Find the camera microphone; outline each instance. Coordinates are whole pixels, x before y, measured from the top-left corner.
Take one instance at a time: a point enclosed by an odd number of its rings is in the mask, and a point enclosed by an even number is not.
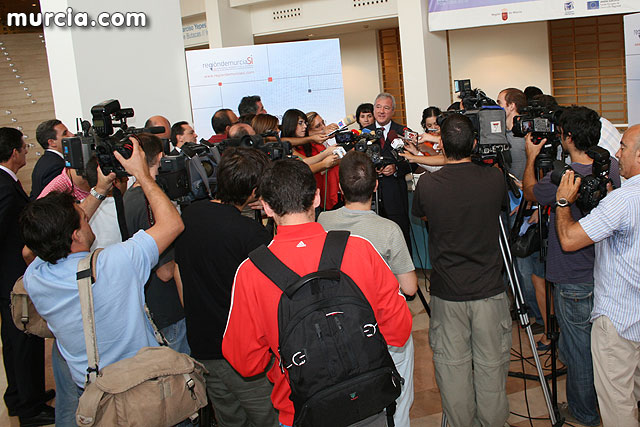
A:
[[[165,132],[165,127],[163,126],[154,126],[150,127],[142,129],[142,132],[147,133],[156,134],[160,134]]]
[[[331,137],[337,133],[345,130],[347,127],[356,122],[356,118],[355,115],[350,115],[337,122],[338,128],[337,130],[333,131],[326,136]]]

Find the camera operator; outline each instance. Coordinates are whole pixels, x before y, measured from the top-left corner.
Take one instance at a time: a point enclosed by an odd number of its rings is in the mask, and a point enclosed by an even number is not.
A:
[[[170,140],[174,146],[173,150],[170,153],[170,155],[178,155],[181,151],[181,147],[186,143],[197,143],[197,138],[198,136],[192,126],[188,122],[184,121],[181,121],[176,123],[171,127]]]
[[[521,114],[527,106],[528,99],[523,91],[515,88],[507,88],[498,93],[497,104],[505,110],[506,118],[505,124],[506,130],[506,138],[510,146],[511,163],[508,169],[517,179],[521,188],[526,162],[525,138],[514,136],[512,129],[514,117]],[[525,300],[530,308],[530,312],[536,320],[536,325],[540,325],[536,331],[545,331],[546,319],[542,316],[546,315],[546,305],[544,275],[544,266],[537,251],[525,258],[517,258],[517,272],[522,281]],[[549,348],[549,342],[544,334],[537,346],[541,351]],[[538,214],[534,211],[526,220],[532,225],[537,222]],[[509,217],[509,227],[512,228],[517,212],[513,211]]]
[[[509,301],[502,276],[503,263],[499,246],[499,215],[506,198],[506,183],[499,169],[471,163],[471,155],[474,145],[474,129],[470,119],[460,114],[451,114],[442,125],[441,131],[446,164],[440,171],[423,174],[418,183],[414,197],[413,215],[429,221],[429,251],[433,268],[431,279],[431,315],[429,339],[432,350],[437,384],[441,393],[443,410],[451,427],[465,427],[474,425],[503,426],[509,415],[506,386],[511,344],[512,324],[509,309]]]
[[[146,128],[160,126],[166,130],[164,132],[159,134],[154,134],[159,138],[169,140],[171,135],[171,126],[169,120],[163,116],[158,115],[150,117],[145,123],[144,126]]]
[[[513,125],[513,119],[516,115],[520,115],[523,110],[527,105],[527,99],[525,95],[521,90],[514,88],[508,88],[501,91],[498,95],[497,100],[497,104],[505,110],[506,116],[506,138],[510,145],[510,150],[512,161],[510,166],[510,170],[521,182],[523,175],[526,161],[525,146],[525,142],[524,138],[514,136],[512,131]]]
[[[593,306],[593,288],[594,246],[589,245],[575,252],[562,252],[556,231],[555,212],[552,208],[548,238],[548,250],[546,264],[546,279],[555,284],[554,293],[554,307],[561,331],[559,345],[562,360],[567,367],[567,393],[568,407],[561,406],[561,412],[566,416],[572,416],[581,423],[588,426],[598,425],[600,418],[597,411],[590,346],[591,325],[588,320]],[[571,158],[571,168],[582,175],[589,175],[592,170],[593,159],[586,154],[587,150],[599,142],[601,125],[598,114],[594,111],[585,107],[574,107],[565,108],[558,121],[562,148]],[[525,169],[523,187],[525,199],[547,206],[555,206],[557,186],[551,182],[551,173],[547,173],[540,181],[536,182],[535,160],[547,140],[535,144],[529,133],[526,137],[527,164]],[[609,176],[615,186],[620,187],[620,180],[617,161],[612,158]],[[570,207],[571,214],[574,219],[581,219],[584,215],[574,202]]]
[[[234,275],[238,267],[248,256],[249,252],[271,240],[269,233],[257,222],[240,214],[243,208],[256,199],[254,194],[263,169],[268,161],[265,155],[252,148],[232,148],[224,150],[218,171],[217,197],[214,201],[204,200],[193,203],[183,214],[185,231],[176,241],[177,276],[182,285],[188,337],[193,356],[205,365],[210,374],[206,379],[208,394],[221,425],[237,425],[272,426],[277,425],[277,418],[270,401],[271,385],[263,374],[250,378],[242,378],[223,357],[221,346],[230,306]]]
[[[125,159],[115,151],[114,156],[130,174],[136,177],[147,198],[157,223],[146,231],[140,231],[127,241],[107,247],[96,257],[93,290],[96,335],[102,367],[135,355],[142,347],[157,346],[152,327],[144,312],[144,287],[152,268],[157,262],[159,254],[165,250],[184,228],[178,212],[150,175],[143,152],[136,139],[131,138],[133,149],[132,157]],[[20,228],[26,244],[37,256],[24,273],[24,285],[35,306],[55,336],[58,349],[70,368],[76,394],[80,396],[88,364],[76,276],[78,262],[86,256],[94,239],[86,214],[69,194],[54,192],[27,205],[20,217]],[[76,407],[65,408],[70,419],[58,421],[63,425],[74,422]]]
[[[595,245],[594,292],[594,302],[589,321],[593,322],[591,337],[591,348],[595,383],[603,426],[633,427],[638,425],[638,409],[637,402],[640,395],[640,281],[640,187],[640,124],[629,128],[622,137],[621,146],[616,155],[622,176],[627,179],[620,188],[609,193],[588,215],[577,222],[564,200],[570,204],[575,202],[580,186],[581,178],[574,179],[574,173],[568,170],[557,189],[556,225],[558,237],[564,251],[574,251]]]
[[[398,164],[389,164],[377,171],[379,175],[378,181],[380,198],[382,202],[381,216],[390,219],[399,225],[403,233],[407,246],[411,252],[410,225],[408,207],[408,190],[405,175],[412,172],[410,164],[404,163]],[[386,93],[380,93],[376,98],[374,104],[374,113],[375,123],[365,128],[374,131],[378,128],[383,129],[383,138],[380,139],[382,157],[393,158],[391,142],[396,138],[404,134],[404,127],[392,120],[395,111],[396,103],[393,95]]]
[[[157,327],[163,335],[171,348],[179,352],[189,354],[190,350],[187,341],[184,314],[180,301],[174,278],[174,252],[172,246],[160,255],[157,265],[153,268],[145,288],[145,299],[153,320]],[[149,208],[149,203],[140,184],[136,182],[124,195],[123,199],[124,207],[124,213],[128,231],[133,234],[139,230],[148,230],[156,220]],[[152,179],[156,179],[163,154],[162,149],[162,142],[154,135],[145,133],[137,135]]]
[[[218,143],[227,138],[228,138],[228,132],[230,127],[238,121],[238,118],[232,110],[225,108],[215,111],[211,119],[211,124],[215,134],[210,137],[208,141],[210,144]]]

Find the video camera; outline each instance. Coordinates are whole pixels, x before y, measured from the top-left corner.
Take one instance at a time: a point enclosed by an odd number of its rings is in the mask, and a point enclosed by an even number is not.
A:
[[[523,109],[520,115],[514,117],[512,131],[515,137],[524,137],[530,132],[534,144],[540,144],[543,139],[547,139],[536,160],[537,167],[549,170],[550,166],[557,156],[558,147],[561,143],[559,135],[558,122],[563,111],[562,107],[550,108],[540,105],[536,100],[532,100],[530,105]]]
[[[92,124],[77,118],[79,124],[76,136],[62,139],[63,155],[66,167],[76,169],[80,175],[86,176],[87,163],[92,156],[96,154],[98,162],[103,174],[107,175],[113,171],[120,178],[128,175],[122,166],[113,155],[113,151],[117,151],[125,158],[129,158],[133,151],[133,145],[129,139],[131,135],[142,133],[161,133],[165,131],[164,127],[136,128],[127,126],[126,119],[134,116],[134,110],[130,108],[121,108],[119,100],[108,100],[91,107]],[[114,133],[115,127],[119,129]]]
[[[505,156],[511,148],[506,138],[506,112],[500,107],[480,89],[472,89],[470,80],[454,80],[454,89],[460,96],[464,110],[450,111],[445,112],[437,118],[437,123],[441,127],[448,116],[455,113],[462,114],[468,117],[472,122],[477,143],[472,155],[472,160],[478,163],[487,164],[502,163],[504,159],[498,159]]]
[[[581,183],[576,204],[581,211],[586,214],[598,205],[599,201],[603,199],[607,194],[607,185],[610,181],[609,175],[611,160],[609,152],[604,148],[597,146],[593,146],[586,151],[586,154],[593,159],[592,172],[590,175],[583,176],[574,171],[576,176],[581,178]],[[573,170],[571,167],[562,161],[556,160],[554,163],[554,168],[551,174],[551,180],[555,185],[559,185],[562,178],[568,170]]]
[[[278,133],[274,131],[268,131],[258,135],[245,135],[240,138],[228,138],[215,145],[218,149],[221,155],[227,147],[241,147],[254,148],[266,154],[268,158],[272,161],[293,157],[291,145],[288,141],[282,141]],[[276,141],[266,142],[264,138],[275,137]]]
[[[213,197],[216,193],[217,179],[217,170],[220,159],[220,155],[216,147],[206,144],[188,143],[182,145],[180,154],[175,156],[165,156],[161,158],[159,172],[156,181],[169,198],[183,205],[188,204],[194,201]]]

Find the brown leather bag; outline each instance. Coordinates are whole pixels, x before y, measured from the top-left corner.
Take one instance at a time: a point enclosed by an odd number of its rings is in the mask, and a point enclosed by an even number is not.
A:
[[[44,338],[54,338],[53,334],[49,329],[46,321],[39,314],[24,287],[22,275],[15,283],[10,295],[11,305],[10,304],[12,318],[15,325],[18,329],[26,333],[38,336]]]
[[[188,418],[194,420],[198,414],[198,410],[207,404],[206,388],[204,374],[208,373],[202,364],[185,354],[177,352],[165,346],[157,347],[142,347],[134,357],[121,360],[103,368],[99,368],[99,358],[96,339],[91,280],[92,274],[92,253],[78,263],[78,284],[88,362],[88,378],[76,412],[76,421],[79,426],[147,426],[152,427],[173,426]],[[159,333],[151,321],[157,338]]]

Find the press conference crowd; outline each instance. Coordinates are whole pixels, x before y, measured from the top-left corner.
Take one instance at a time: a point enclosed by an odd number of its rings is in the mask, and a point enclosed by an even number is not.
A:
[[[489,165],[474,160],[478,134],[461,101],[453,104],[445,115],[438,106],[424,109],[419,133],[393,121],[397,102],[388,92],[357,108],[354,124],[364,132],[378,132],[382,163],[374,163],[367,152],[341,150],[334,138],[351,121],[327,124],[319,113],[288,109],[281,118],[269,114],[260,96],[244,96],[236,112],[222,108],[211,117],[214,134],[200,143],[190,122],[171,123],[161,115],[149,118],[144,127],[163,126],[165,133],[132,135],[130,158],[113,153],[128,175],[104,174],[95,155],[82,172],[64,165],[63,139],[74,136],[60,120],[47,120],[38,126],[35,139],[44,151],[33,169],[30,196],[24,190],[16,175],[25,164],[29,147],[18,129],[0,127],[0,302],[2,351],[8,387],[3,397],[10,416],[19,416],[20,426],[100,424],[101,402],[83,402],[99,408],[90,421],[77,409],[84,395],[109,366],[133,357],[143,348],[165,346],[191,357],[203,371],[209,410],[218,426],[290,426],[299,425],[410,426],[414,363],[413,322],[406,300],[414,298],[419,285],[412,256],[411,216],[425,221],[431,265],[429,339],[444,416],[450,426],[506,426],[509,410],[506,388],[512,340],[512,302],[499,243],[501,216],[509,226],[512,240],[522,240],[548,218],[547,258],[537,249],[514,259],[532,326],[540,334],[535,351],[546,352],[551,344],[546,312],[554,312],[559,324],[559,359],[566,367],[566,402],[559,405],[559,414],[572,425],[639,426],[640,379],[640,125],[630,126],[623,135],[595,111],[581,106],[564,107],[557,120],[557,151],[567,155],[570,168],[556,184],[536,160],[551,141],[529,134],[520,138],[512,132],[514,120],[532,103],[557,110],[554,98],[531,86],[524,91],[510,87],[497,94],[497,104],[505,111],[505,135],[510,147],[506,163]],[[256,148],[227,146],[218,164],[215,196],[177,207],[155,182],[164,156],[178,156],[188,144],[206,143],[213,146],[250,135],[290,142],[294,155],[272,162]],[[330,288],[324,278],[301,280],[331,264],[355,284],[355,295],[375,318],[349,336],[350,310],[328,312],[314,320],[294,355],[285,352],[293,338],[283,333],[293,293],[285,284],[310,288],[308,299]],[[55,338],[51,357],[56,390],[44,390],[44,338],[18,329],[10,302],[14,285],[20,277],[31,302]],[[609,151],[608,192],[589,213],[577,205],[583,179],[592,173],[593,158],[587,152],[596,145]],[[365,367],[378,363],[387,368],[394,387],[366,386],[343,399],[338,392],[322,393],[353,381],[368,385],[361,374],[325,380],[309,368],[338,373],[341,365]],[[89,323],[78,293],[80,276],[91,278],[93,321]],[[364,362],[359,346],[374,339],[385,344]],[[105,248],[88,261],[93,267],[84,275],[78,264],[97,248]],[[85,339],[92,322],[97,343],[94,350]],[[303,392],[308,380],[320,391],[309,397]],[[185,413],[179,424],[204,423]],[[546,308],[546,292],[552,292],[552,307]],[[316,301],[308,309],[322,312],[321,304]],[[310,348],[324,345],[319,357]],[[129,425],[121,412],[118,425]],[[510,181],[518,191],[508,191]]]

